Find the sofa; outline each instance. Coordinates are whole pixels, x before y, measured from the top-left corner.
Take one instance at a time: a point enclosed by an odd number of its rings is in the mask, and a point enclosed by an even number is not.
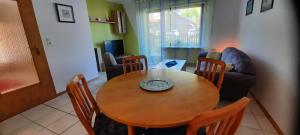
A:
[[[237,100],[247,95],[250,89],[255,86],[256,82],[256,69],[249,56],[240,50],[236,48],[232,47],[225,48],[221,55],[220,60],[225,62],[227,64],[231,64],[234,66],[232,70],[228,72],[225,72],[225,73],[221,89],[220,90],[220,95],[221,99],[233,100]],[[201,51],[199,54],[199,57],[205,57],[209,53],[205,51]],[[217,76],[216,79],[218,78]]]

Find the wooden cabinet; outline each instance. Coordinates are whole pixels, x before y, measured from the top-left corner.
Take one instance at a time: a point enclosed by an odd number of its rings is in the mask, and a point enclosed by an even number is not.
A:
[[[126,26],[126,18],[125,13],[121,11],[115,10],[116,11],[112,11],[112,20],[115,22],[114,27],[114,32],[117,34],[126,34],[127,29]]]

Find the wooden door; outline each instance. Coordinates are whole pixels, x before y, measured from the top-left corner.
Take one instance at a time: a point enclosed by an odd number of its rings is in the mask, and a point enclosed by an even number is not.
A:
[[[11,24],[15,25],[16,22],[9,23],[9,20],[0,19],[0,55],[2,53],[0,61],[0,69],[9,65],[8,70],[12,70],[16,64],[10,64],[15,60],[6,58],[5,53],[9,52],[5,50],[6,43],[14,43],[22,45],[27,44],[28,54],[25,55],[30,57],[29,62],[31,61],[32,66],[34,70],[30,75],[21,75],[17,76],[13,79],[7,79],[14,76],[14,71],[7,73],[8,75],[3,77],[5,71],[0,72],[0,77],[2,76],[2,80],[0,79],[0,87],[6,85],[13,84],[18,85],[25,81],[13,81],[22,78],[29,80],[33,78],[28,77],[32,75],[34,79],[28,85],[24,85],[21,87],[11,87],[13,88],[6,87],[2,87],[2,90],[0,90],[0,121],[4,120],[15,115],[55,97],[56,95],[53,82],[48,65],[41,38],[36,20],[32,3],[32,0],[19,0],[15,1],[9,0],[4,0],[0,2],[0,6],[3,8],[9,8],[5,11],[11,14],[10,12],[14,12],[19,18],[19,24],[23,27],[21,32],[17,33],[23,33],[24,38],[28,41],[24,42],[15,42],[15,39],[11,42],[5,42],[10,36],[5,37],[4,35],[8,33],[13,35],[14,32],[2,32],[1,34],[1,29],[5,31],[5,29],[9,28]],[[19,49],[20,52],[10,52],[18,55],[22,51],[27,50],[26,49]],[[21,39],[22,35],[19,37],[15,37],[16,41]],[[20,62],[24,62],[24,60],[19,60],[24,57],[22,56],[18,59]],[[22,65],[30,66],[30,64],[26,63]],[[15,6],[15,9],[10,8]],[[1,12],[2,15],[6,13]],[[12,15],[7,18],[13,17]],[[5,40],[2,43],[1,40]],[[5,81],[2,83],[1,85],[1,81]],[[12,9],[11,11],[8,9]],[[24,72],[20,72],[21,74]]]

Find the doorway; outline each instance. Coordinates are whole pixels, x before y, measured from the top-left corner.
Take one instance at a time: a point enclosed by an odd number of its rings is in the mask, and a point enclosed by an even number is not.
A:
[[[0,121],[4,120],[34,106],[42,103],[50,99],[55,97],[56,94],[44,50],[41,38],[39,32],[31,0],[16,1],[8,0],[2,0],[0,3],[0,72]]]

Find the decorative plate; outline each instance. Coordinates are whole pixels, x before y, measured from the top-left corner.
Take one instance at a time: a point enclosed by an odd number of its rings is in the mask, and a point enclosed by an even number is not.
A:
[[[173,87],[175,83],[169,79],[163,78],[157,78],[153,79],[146,79],[141,81],[140,83],[140,87],[145,90],[150,91],[155,91],[153,92],[160,91],[164,91],[169,89]]]

